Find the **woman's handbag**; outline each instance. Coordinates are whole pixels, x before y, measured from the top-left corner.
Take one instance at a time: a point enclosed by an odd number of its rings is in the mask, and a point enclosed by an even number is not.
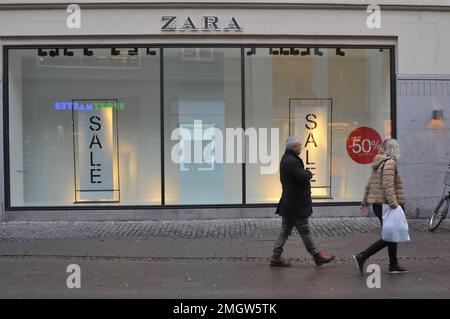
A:
[[[393,209],[389,205],[383,204],[382,207],[382,221],[383,219],[382,228],[382,239],[389,242],[395,242],[397,243],[410,241],[408,224],[405,215],[401,206],[399,205]]]

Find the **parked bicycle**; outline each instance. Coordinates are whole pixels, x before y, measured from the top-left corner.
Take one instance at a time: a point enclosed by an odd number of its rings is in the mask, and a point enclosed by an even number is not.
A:
[[[447,171],[443,182],[444,184],[444,189],[443,194],[441,199],[434,210],[430,220],[429,227],[429,231],[433,231],[438,228],[438,227],[441,223],[446,217],[447,216],[450,204],[450,189],[449,189],[447,194],[447,188],[449,188],[450,186],[450,171]]]

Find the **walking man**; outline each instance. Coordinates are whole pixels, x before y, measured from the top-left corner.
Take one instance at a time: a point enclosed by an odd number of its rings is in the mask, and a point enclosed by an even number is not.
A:
[[[312,174],[309,170],[305,170],[303,162],[299,156],[301,152],[302,146],[298,137],[294,136],[290,136],[287,140],[286,149],[280,163],[280,179],[282,186],[282,196],[278,205],[276,213],[282,216],[282,220],[281,231],[274,244],[273,255],[271,259],[270,266],[277,267],[288,267],[292,265],[281,257],[283,247],[286,241],[295,227],[300,235],[307,251],[312,255],[317,266],[331,262],[336,256],[321,252],[314,242],[310,231],[309,222],[309,217],[312,213],[311,186],[310,181]]]

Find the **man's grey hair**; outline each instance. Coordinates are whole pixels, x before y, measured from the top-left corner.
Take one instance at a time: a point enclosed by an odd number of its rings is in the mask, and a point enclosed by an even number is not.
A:
[[[290,136],[287,138],[286,145],[286,149],[292,149],[292,146],[295,144],[300,143],[300,141],[299,137],[295,136]]]

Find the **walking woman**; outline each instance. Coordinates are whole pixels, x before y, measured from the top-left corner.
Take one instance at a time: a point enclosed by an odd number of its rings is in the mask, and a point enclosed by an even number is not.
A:
[[[370,178],[366,186],[364,196],[362,201],[361,210],[363,213],[367,208],[368,204],[371,204],[375,215],[379,219],[382,225],[382,204],[388,204],[392,208],[396,208],[399,204],[404,211],[405,199],[405,195],[401,179],[398,173],[397,162],[400,157],[399,143],[394,139],[389,138],[383,141],[378,155],[376,155],[372,164],[372,170]],[[384,241],[380,239],[363,251],[358,254],[353,256],[354,261],[361,275],[364,275],[364,263],[368,258],[387,246],[389,255],[389,273],[393,274],[400,273],[407,273],[407,270],[399,266],[397,255],[397,243]]]

